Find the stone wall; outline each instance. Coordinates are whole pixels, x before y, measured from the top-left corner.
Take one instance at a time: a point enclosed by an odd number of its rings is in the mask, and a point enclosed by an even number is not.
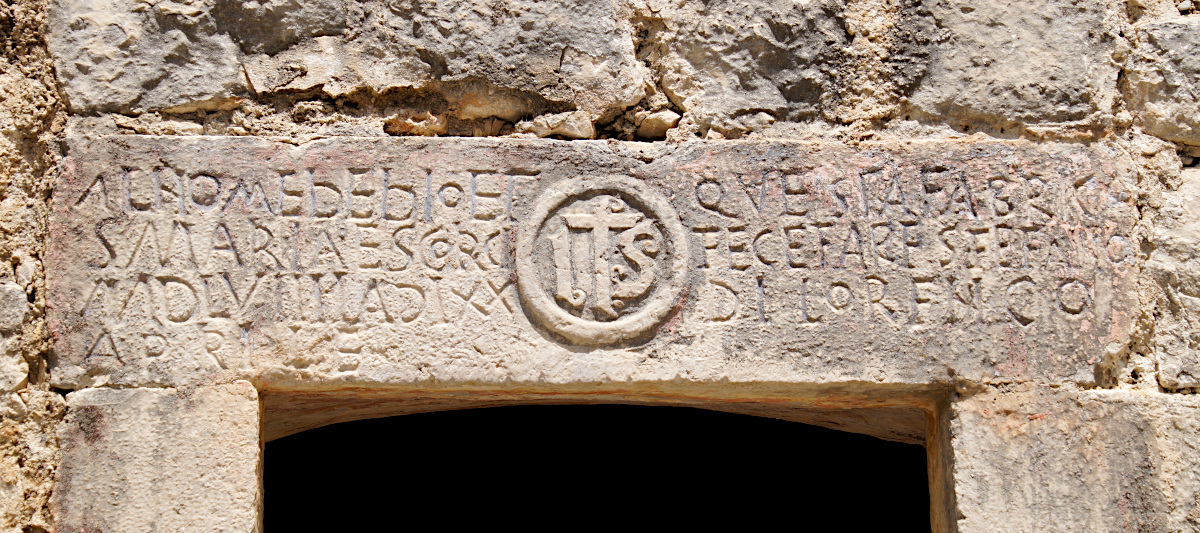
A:
[[[1200,531],[1200,159],[1200,16],[1190,0],[828,0],[778,1],[615,0],[598,2],[343,0],[234,2],[223,0],[15,0],[0,5],[0,261],[0,331],[0,527],[5,531],[256,531],[261,441],[337,421],[433,410],[522,403],[680,404],[796,420],[927,445],[934,521],[936,531]],[[173,457],[174,470],[145,458]]]
[[[65,116],[52,62],[44,44],[45,2],[36,1],[5,2],[0,8],[0,199],[0,284],[0,333],[3,337],[3,349],[0,355],[0,505],[0,530],[29,532],[53,529],[47,505],[57,461],[56,428],[64,413],[66,403],[61,393],[51,389],[48,382],[49,333],[46,327],[46,286],[42,263],[48,219],[48,202]]]

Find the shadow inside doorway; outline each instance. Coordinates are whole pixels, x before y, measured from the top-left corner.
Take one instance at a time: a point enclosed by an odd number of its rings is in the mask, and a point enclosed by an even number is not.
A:
[[[752,530],[783,528],[804,531],[930,532],[925,448],[792,422],[683,407],[612,405],[549,405],[500,407],[436,412],[334,424],[271,441],[265,446],[264,527],[267,533],[318,531],[397,531],[419,528],[453,529],[510,527],[564,530],[719,527]]]

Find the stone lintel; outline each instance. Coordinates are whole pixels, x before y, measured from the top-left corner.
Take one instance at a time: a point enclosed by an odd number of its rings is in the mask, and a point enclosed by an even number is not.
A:
[[[1108,145],[943,141],[862,145],[754,141],[657,144],[500,139],[336,138],[294,145],[257,138],[121,136],[71,140],[56,192],[46,262],[58,365],[52,374],[59,387],[78,388],[101,383],[171,386],[248,379],[272,389],[410,386],[422,383],[572,383],[701,381],[815,383],[946,384],[956,379],[1090,384],[1125,347],[1136,315],[1135,175],[1125,153]]]

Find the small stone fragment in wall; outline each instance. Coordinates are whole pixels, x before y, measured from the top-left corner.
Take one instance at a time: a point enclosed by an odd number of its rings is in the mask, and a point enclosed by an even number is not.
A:
[[[0,330],[7,331],[15,330],[21,326],[28,310],[28,301],[24,289],[15,283],[0,283]]]
[[[530,121],[523,121],[517,124],[516,129],[517,133],[533,133],[539,137],[560,136],[571,139],[591,139],[596,137],[596,131],[591,119],[585,111],[570,112],[538,116]]]
[[[448,132],[446,117],[423,111],[418,113],[403,112],[384,122],[384,131],[391,135],[435,136],[444,135]]]
[[[668,109],[664,109],[649,114],[642,119],[639,125],[637,133],[638,137],[649,139],[660,139],[665,138],[667,130],[676,126],[681,117],[678,113]]]

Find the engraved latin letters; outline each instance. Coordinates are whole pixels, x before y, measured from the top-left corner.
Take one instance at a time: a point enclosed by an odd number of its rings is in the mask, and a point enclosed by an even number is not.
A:
[[[521,296],[541,324],[577,344],[607,344],[635,339],[659,324],[676,304],[683,288],[689,259],[688,237],[673,208],[665,199],[635,180],[618,176],[583,178],[554,185],[540,197],[529,218],[520,225],[516,251],[517,278]]]
[[[322,363],[333,373],[411,362],[406,339],[457,353],[465,376],[505,362],[509,348],[538,351],[548,342],[599,358],[626,349],[648,362],[665,343],[706,343],[729,350],[729,365],[742,356],[822,369],[816,358],[843,349],[861,358],[920,357],[966,353],[1019,337],[1054,347],[1110,344],[1129,318],[1116,312],[1138,267],[1130,179],[1093,162],[1086,148],[1070,145],[1043,152],[1008,143],[877,148],[730,142],[677,147],[643,159],[583,142],[556,160],[540,145],[476,146],[459,158],[454,145],[352,140],[287,147],[260,140],[202,140],[188,150],[151,139],[144,150],[113,144],[72,155],[55,202],[47,270],[52,276],[57,347],[86,373],[163,372],[172,365],[212,372],[236,371],[261,357],[278,357],[297,372]],[[479,341],[484,331],[500,340]]]

